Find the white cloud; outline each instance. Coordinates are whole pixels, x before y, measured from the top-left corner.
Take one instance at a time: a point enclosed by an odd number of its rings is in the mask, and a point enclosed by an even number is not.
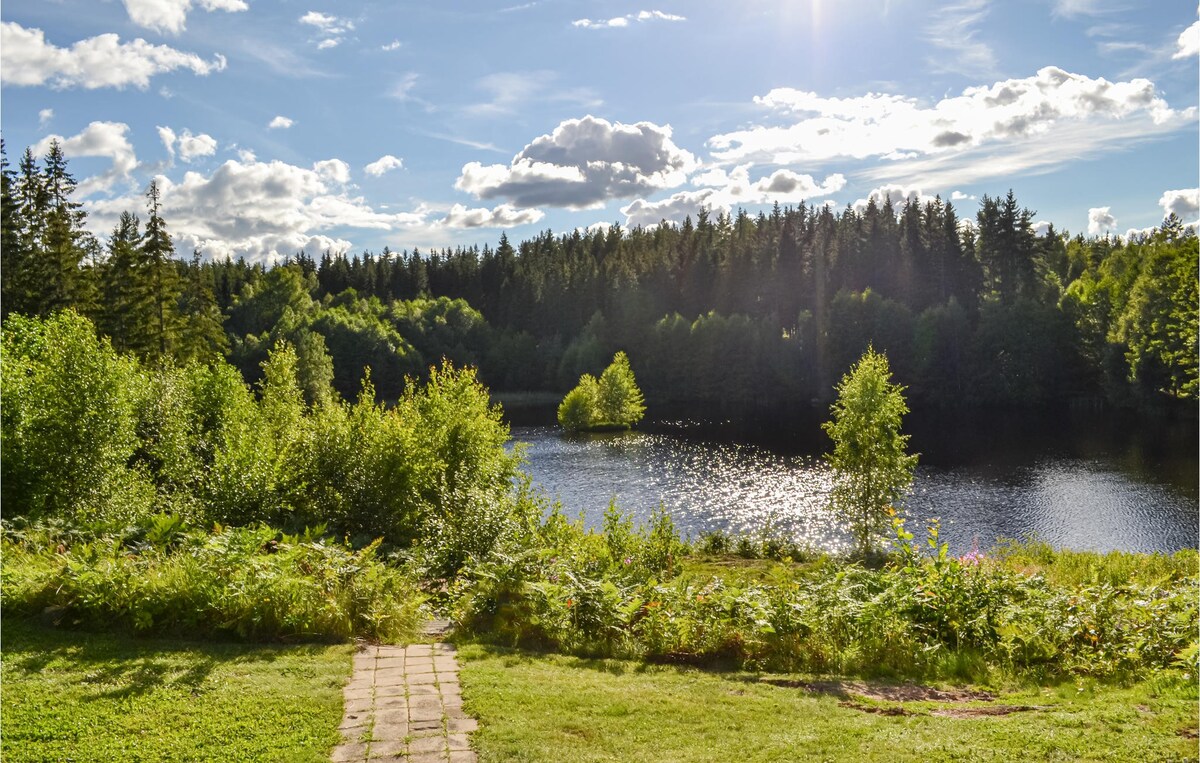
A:
[[[287,129],[291,127],[295,124],[294,120],[282,115],[277,115],[272,119],[268,125],[268,129]]]
[[[347,163],[339,159],[335,158],[316,162],[313,166],[313,170],[324,179],[331,181],[340,185],[344,185],[350,182],[350,168]]]
[[[950,197],[951,201],[960,201],[975,200],[978,198],[974,195],[970,195],[960,191],[956,190],[952,192]]]
[[[108,87],[122,88],[132,85],[140,89],[146,89],[152,76],[178,69],[188,69],[201,76],[225,69],[226,59],[218,54],[212,62],[164,45],[153,45],[140,38],[122,44],[116,34],[103,34],[74,43],[70,48],[60,48],[47,41],[41,29],[27,29],[14,22],[0,22],[0,47],[4,64],[0,69],[0,81],[7,85],[34,86],[47,84],[59,89],[78,87],[89,89]]]
[[[1164,191],[1158,202],[1163,210],[1163,216],[1173,213],[1184,222],[1193,222],[1200,218],[1200,189],[1196,188]]]
[[[864,170],[863,178],[878,183],[897,182],[940,188],[1030,172],[1047,172],[1074,160],[1108,154],[1195,124],[1196,107],[1176,111],[1159,95],[1153,83],[1145,79],[1116,82],[1074,74],[1048,66],[1034,76],[965,89],[962,93],[927,106],[909,97],[873,93],[851,98],[831,98],[788,88],[773,90],[755,101],[788,121],[781,125],[755,126],[709,139],[713,155],[720,162],[818,165],[842,159],[889,158]]]
[[[476,161],[465,165],[454,187],[484,199],[505,198],[518,207],[555,206],[577,209],[601,205],[610,199],[625,198],[681,185],[695,166],[695,157],[673,144],[671,127],[642,122],[631,125],[610,122],[590,116],[562,121],[551,134],[538,137],[517,154],[509,165],[483,165]]]
[[[989,0],[966,0],[957,4],[939,9],[934,15],[934,19],[926,29],[926,41],[945,52],[937,56],[931,56],[926,59],[932,71],[971,76],[990,76],[997,70],[996,57],[990,45],[978,39],[979,28],[989,12]]]
[[[637,200],[621,209],[628,226],[653,226],[664,220],[678,222],[688,215],[694,215],[702,208],[717,212],[730,213],[734,208],[775,203],[790,204],[837,192],[845,186],[846,180],[842,174],[832,174],[819,184],[811,175],[802,175],[786,169],[780,169],[755,181],[750,179],[748,166],[741,166],[728,173],[717,168],[692,177],[692,184],[710,186],[696,191],[682,191],[660,201]]]
[[[45,127],[49,122],[53,120],[54,114],[54,110],[50,108],[46,108],[39,111],[38,116],[40,127]]]
[[[127,137],[129,126],[125,123],[94,121],[78,134],[69,138],[58,135],[47,135],[32,148],[36,156],[44,155],[52,142],[57,140],[67,158],[84,157],[103,157],[112,160],[111,168],[100,175],[88,178],[79,183],[77,193],[80,198],[111,188],[118,180],[131,180],[131,174],[138,164],[134,150]]]
[[[256,161],[256,155],[253,150],[247,149],[238,149],[237,154],[240,160],[244,163],[252,163]]]
[[[244,0],[175,0],[122,0],[131,21],[139,26],[177,35],[185,29],[187,14],[194,5],[208,11],[224,10],[230,12],[246,11],[248,7]]]
[[[1111,213],[1109,205],[1104,207],[1090,208],[1088,212],[1088,234],[1091,236],[1105,235],[1113,232],[1117,224],[1117,220]]]
[[[364,171],[369,175],[378,177],[392,170],[402,168],[403,160],[388,153],[377,160],[368,164],[364,167]]]
[[[1046,67],[1030,78],[1005,80],[989,86],[966,88],[960,96],[944,98],[932,106],[922,106],[915,98],[873,93],[851,98],[826,98],[815,93],[786,88],[775,89],[754,101],[779,114],[799,117],[787,126],[760,126],[712,137],[709,142],[717,159],[732,162],[752,160],[783,164],[877,157],[896,159],[918,156],[955,155],[978,147],[1017,143],[1031,137],[1029,144],[1060,148],[1062,135],[1073,125],[1086,126],[1087,146],[1104,145],[1124,139],[1131,126],[1143,133],[1166,132],[1191,123],[1195,110],[1175,111],[1157,94],[1154,84],[1145,78],[1116,83],[1070,73],[1056,67]]]
[[[179,156],[185,162],[190,162],[195,158],[215,155],[217,147],[217,142],[212,136],[205,134],[193,135],[190,131],[185,129],[179,139]]]
[[[708,188],[697,191],[685,191],[676,193],[666,199],[652,202],[640,198],[619,210],[625,215],[627,227],[649,227],[657,225],[662,221],[679,222],[688,216],[695,216],[700,209],[730,211],[717,199],[718,193],[716,189]]]
[[[176,156],[176,148],[178,148],[178,156],[185,162],[189,163],[195,158],[214,155],[217,148],[217,141],[208,134],[193,135],[190,130],[185,129],[179,137],[170,127],[159,126],[157,129],[159,136],[172,159]]]
[[[451,228],[506,228],[535,223],[544,218],[544,213],[537,209],[519,209],[507,204],[501,204],[493,209],[481,208],[469,209],[460,204],[455,204],[443,219],[438,221],[438,225]]]
[[[355,29],[355,25],[351,20],[315,11],[309,11],[299,19],[300,23],[315,27],[320,38],[317,46],[319,50],[335,47],[343,41],[343,35]]]
[[[1031,227],[1036,236],[1042,237],[1045,236],[1052,224],[1050,221],[1039,220],[1032,223]]]
[[[492,96],[489,101],[465,107],[465,112],[474,116],[492,117],[513,115],[521,111],[528,102],[535,101],[542,104],[553,102],[573,104],[582,108],[598,108],[604,102],[589,88],[576,88],[558,89],[551,87],[558,75],[551,71],[543,70],[530,72],[495,72],[482,77],[478,82],[478,87]]]
[[[392,42],[382,45],[381,49],[385,51],[394,51],[399,49],[402,47],[402,43],[398,40],[393,40]]]
[[[637,22],[658,21],[679,22],[686,21],[685,17],[678,15],[665,13],[658,10],[648,11],[644,10],[636,13],[629,14],[625,16],[611,18],[604,20],[579,19],[572,22],[572,26],[580,28],[589,28],[593,29],[604,28],[623,28],[628,27],[631,21]]]
[[[896,212],[904,205],[914,199],[923,204],[934,200],[934,197],[924,195],[920,189],[894,185],[874,188],[863,198],[856,200],[852,206],[860,215],[867,207],[870,200],[874,200],[877,206],[882,207],[889,198]]]
[[[1192,24],[1179,35],[1176,44],[1177,49],[1172,57],[1176,59],[1188,58],[1193,56],[1200,55],[1200,20]]]
[[[335,159],[320,163],[321,172],[277,161],[267,162],[228,160],[209,175],[188,171],[179,182],[158,175],[164,217],[169,223],[178,253],[199,249],[207,256],[219,258],[245,256],[249,261],[272,262],[302,250],[315,255],[327,248],[345,252],[352,244],[337,234],[340,229],[409,230],[424,225],[427,209],[419,209],[413,212],[383,213],[369,206],[362,197],[353,197],[330,186],[345,163]],[[99,233],[111,228],[123,210],[141,209],[144,203],[139,194],[87,203],[90,225]]]

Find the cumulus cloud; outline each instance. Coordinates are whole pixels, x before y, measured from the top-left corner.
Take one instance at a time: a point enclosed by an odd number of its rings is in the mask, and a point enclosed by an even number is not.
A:
[[[668,198],[657,201],[648,201],[640,198],[620,210],[626,217],[627,227],[651,227],[663,221],[672,222],[679,222],[689,215],[694,216],[701,209],[729,211],[722,203],[718,196],[718,191],[712,187],[696,191],[684,191],[676,193]]]
[[[223,10],[229,12],[245,11],[248,7],[244,0],[160,0],[122,0],[131,21],[139,26],[165,33],[178,34],[184,30],[188,12],[195,6],[207,11]]]
[[[38,116],[40,127],[45,127],[49,122],[53,120],[54,112],[50,107],[39,111]]]
[[[609,28],[624,28],[629,26],[631,22],[640,23],[650,21],[656,21],[679,22],[686,21],[685,17],[678,15],[665,13],[658,10],[647,11],[643,10],[637,13],[602,20],[579,19],[572,22],[572,26],[580,28],[598,29]]]
[[[402,47],[402,43],[398,40],[393,40],[392,42],[382,45],[381,49],[385,51],[392,51],[400,49]]]
[[[368,164],[364,167],[364,171],[369,175],[378,177],[392,170],[402,168],[404,162],[399,158],[388,154],[381,157],[377,160]]]
[[[7,85],[34,86],[47,84],[58,89],[81,87],[88,89],[111,87],[121,89],[130,85],[145,90],[152,76],[178,69],[187,69],[201,76],[225,69],[226,59],[218,54],[213,61],[163,45],[153,45],[140,38],[122,44],[116,34],[103,34],[74,43],[70,48],[60,48],[48,42],[40,29],[27,29],[14,22],[0,22],[0,48],[4,65],[0,69],[0,81]]]
[[[614,123],[590,116],[561,122],[551,134],[538,137],[517,154],[508,165],[483,165],[476,161],[465,165],[454,187],[484,199],[505,198],[518,207],[555,206],[577,209],[599,206],[611,199],[629,197],[681,185],[696,163],[693,155],[673,144],[671,127],[645,122],[633,124]]]
[[[923,204],[934,200],[934,196],[925,196],[920,189],[894,185],[877,187],[871,190],[866,197],[856,200],[852,206],[857,212],[862,213],[867,207],[870,201],[874,200],[877,206],[882,206],[889,198],[894,208],[898,208],[914,200]]]
[[[193,135],[190,130],[185,129],[179,136],[169,127],[159,126],[157,129],[159,136],[173,160],[177,153],[182,161],[190,163],[195,158],[215,155],[217,147],[217,142],[212,136],[205,134]]]
[[[308,169],[278,161],[266,162],[229,160],[208,175],[190,170],[179,182],[158,175],[163,215],[169,222],[177,251],[187,252],[196,247],[207,256],[219,258],[244,256],[250,261],[273,262],[301,251],[316,255],[327,248],[342,252],[352,245],[336,233],[342,229],[408,230],[423,225],[428,211],[385,213],[372,208],[363,198],[351,196],[334,185],[344,161],[328,160]],[[88,202],[89,222],[98,233],[112,228],[122,210],[142,208],[143,200],[137,195]]]
[[[438,221],[438,225],[451,228],[506,228],[535,223],[544,218],[544,213],[537,209],[520,209],[508,204],[502,204],[492,209],[484,208],[469,209],[460,204],[455,204],[443,219]]]
[[[351,20],[315,11],[309,11],[298,20],[302,23],[314,27],[317,31],[319,36],[318,49],[326,49],[335,47],[343,41],[343,37],[346,33],[355,29],[355,25]]]
[[[350,178],[350,169],[347,163],[339,159],[335,158],[316,162],[313,166],[314,171],[322,178],[341,185],[349,184]]]
[[[1092,236],[1106,235],[1114,230],[1117,224],[1117,219],[1111,213],[1109,205],[1104,207],[1090,208],[1088,212],[1088,234]]]
[[[268,125],[268,129],[287,129],[293,126],[295,121],[285,116],[277,115],[272,119]]]
[[[1174,110],[1157,93],[1153,82],[1142,78],[1118,83],[1071,73],[1056,67],[1045,67],[1034,76],[965,89],[961,95],[944,98],[930,107],[903,96],[873,93],[851,98],[833,98],[790,88],[775,89],[754,101],[780,116],[795,118],[790,124],[754,127],[714,136],[708,143],[718,161],[786,164],[827,162],[839,159],[892,158],[873,170],[874,177],[933,177],[933,170],[967,171],[975,177],[995,176],[1033,167],[1052,166],[1087,153],[1193,125],[1196,109]],[[919,181],[936,187],[956,183],[953,172],[943,172],[935,182]],[[978,153],[997,149],[997,159],[989,163],[978,160]],[[967,156],[975,156],[974,167],[965,167]]]
[[[1200,55],[1200,20],[1192,24],[1179,35],[1176,45],[1177,49],[1173,56],[1174,59],[1182,59]]]
[[[57,141],[68,158],[85,157],[102,157],[112,161],[110,169],[99,175],[85,179],[77,187],[77,195],[82,199],[99,191],[107,190],[120,180],[129,180],[138,163],[133,147],[126,136],[130,128],[126,123],[94,121],[78,134],[70,137],[55,135],[46,136],[33,147],[33,153],[37,156],[44,155],[53,141]]]
[[[1185,222],[1193,222],[1200,218],[1200,189],[1196,188],[1164,191],[1158,202],[1162,208],[1164,217],[1172,213]]]
[[[717,168],[692,177],[693,185],[709,186],[696,191],[682,191],[660,201],[636,200],[620,210],[627,217],[627,225],[648,227],[664,220],[678,222],[688,215],[694,215],[702,208],[717,212],[731,212],[734,207],[776,203],[789,204],[837,192],[845,186],[846,180],[842,174],[832,174],[819,183],[810,175],[799,174],[787,169],[781,169],[755,180],[751,180],[748,165],[738,167],[729,173]]]

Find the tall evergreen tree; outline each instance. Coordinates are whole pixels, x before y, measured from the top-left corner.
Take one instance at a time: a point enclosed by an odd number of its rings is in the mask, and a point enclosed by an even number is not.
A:
[[[176,266],[173,260],[174,247],[161,214],[160,192],[156,180],[151,182],[146,195],[149,214],[140,248],[148,271],[148,287],[153,305],[154,324],[152,329],[153,347],[147,347],[150,358],[164,359],[171,356],[177,351],[182,331],[182,318],[179,313],[180,282]]]

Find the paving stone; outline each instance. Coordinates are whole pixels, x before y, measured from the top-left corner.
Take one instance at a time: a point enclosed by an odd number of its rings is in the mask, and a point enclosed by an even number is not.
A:
[[[413,720],[409,722],[410,733],[414,735],[427,735],[426,732],[433,731],[440,733],[443,727],[442,720],[438,718],[436,719]]]
[[[433,664],[439,672],[443,670],[449,671],[453,671],[457,670],[457,660],[452,656],[435,656],[432,661]]]
[[[375,706],[376,710],[403,709],[409,705],[408,700],[403,696],[378,697],[375,702]]]
[[[365,725],[341,730],[342,743],[347,745],[367,742],[369,735],[369,728]]]
[[[374,688],[374,695],[377,700],[386,697],[402,696],[406,693],[404,685],[400,683],[394,684],[387,684]]]
[[[447,755],[443,752],[431,752],[412,755],[406,759],[407,763],[446,763],[449,759]]]
[[[423,753],[444,751],[448,742],[445,737],[441,735],[418,738],[414,739],[408,746],[408,752],[410,755]]]
[[[404,648],[404,654],[408,657],[427,657],[432,655],[433,651],[433,646],[429,644],[413,644]]]
[[[343,730],[365,726],[368,722],[371,715],[367,712],[360,712],[358,713],[347,713],[339,726],[339,730]]]
[[[378,741],[371,744],[369,752],[369,758],[371,759],[394,756],[403,754],[405,750],[405,743],[403,739],[398,740]]]
[[[376,669],[387,668],[403,668],[405,664],[405,657],[399,655],[397,656],[381,657],[376,660],[375,665]]]
[[[468,735],[464,733],[452,733],[447,736],[448,746],[451,751],[461,751],[470,749],[470,745]]]
[[[346,763],[362,761],[366,760],[367,752],[367,745],[363,743],[356,743],[354,744],[342,744],[334,748],[331,758],[335,763]]]
[[[445,696],[442,700],[442,704],[445,709],[447,717],[457,717],[459,718],[468,717],[462,708],[462,701],[461,697],[453,697]]]
[[[466,733],[478,730],[478,722],[472,718],[447,718],[446,724],[447,728],[450,733]]]
[[[408,720],[407,707],[403,708],[381,708],[377,709],[374,715],[375,725],[383,724],[388,725],[407,724]]]
[[[370,687],[364,688],[358,688],[352,689],[348,687],[343,690],[344,700],[348,701],[362,699],[370,699],[374,693],[374,689]]]
[[[376,655],[381,658],[403,656],[406,651],[406,647],[390,645],[382,645],[377,648]]]
[[[409,685],[420,684],[434,684],[437,677],[435,673],[430,672],[430,673],[407,674],[406,680]]]
[[[406,673],[405,668],[399,668],[381,669],[375,671],[375,685],[377,686],[384,683],[399,682],[403,681]]]
[[[386,723],[377,721],[372,729],[371,737],[374,742],[403,740],[410,734],[408,723]]]
[[[344,712],[346,715],[355,714],[355,715],[368,713],[372,705],[372,700],[368,698],[364,699],[354,699],[345,701]]]
[[[449,763],[477,763],[478,758],[474,751],[451,751],[448,759]]]

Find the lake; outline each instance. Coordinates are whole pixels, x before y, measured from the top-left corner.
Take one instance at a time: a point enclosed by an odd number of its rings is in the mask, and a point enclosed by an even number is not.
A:
[[[992,546],[998,538],[1036,537],[1057,547],[1103,551],[1169,552],[1198,545],[1197,422],[1155,421],[1107,412],[1079,412],[1072,414],[1023,413],[942,415],[913,413],[906,421],[905,431],[911,433],[910,450],[922,454],[907,507],[910,529],[921,539],[925,521],[937,516],[953,553]],[[758,416],[704,420],[662,417],[627,433],[566,436],[553,423],[552,410],[510,411],[513,440],[526,443],[527,469],[546,494],[561,501],[568,516],[583,515],[590,525],[597,526],[611,499],[638,519],[647,517],[661,504],[668,510],[681,532],[695,537],[715,528],[759,536],[766,530],[822,549],[843,549],[848,537],[824,506],[832,477],[820,457],[830,446],[815,415]]]

